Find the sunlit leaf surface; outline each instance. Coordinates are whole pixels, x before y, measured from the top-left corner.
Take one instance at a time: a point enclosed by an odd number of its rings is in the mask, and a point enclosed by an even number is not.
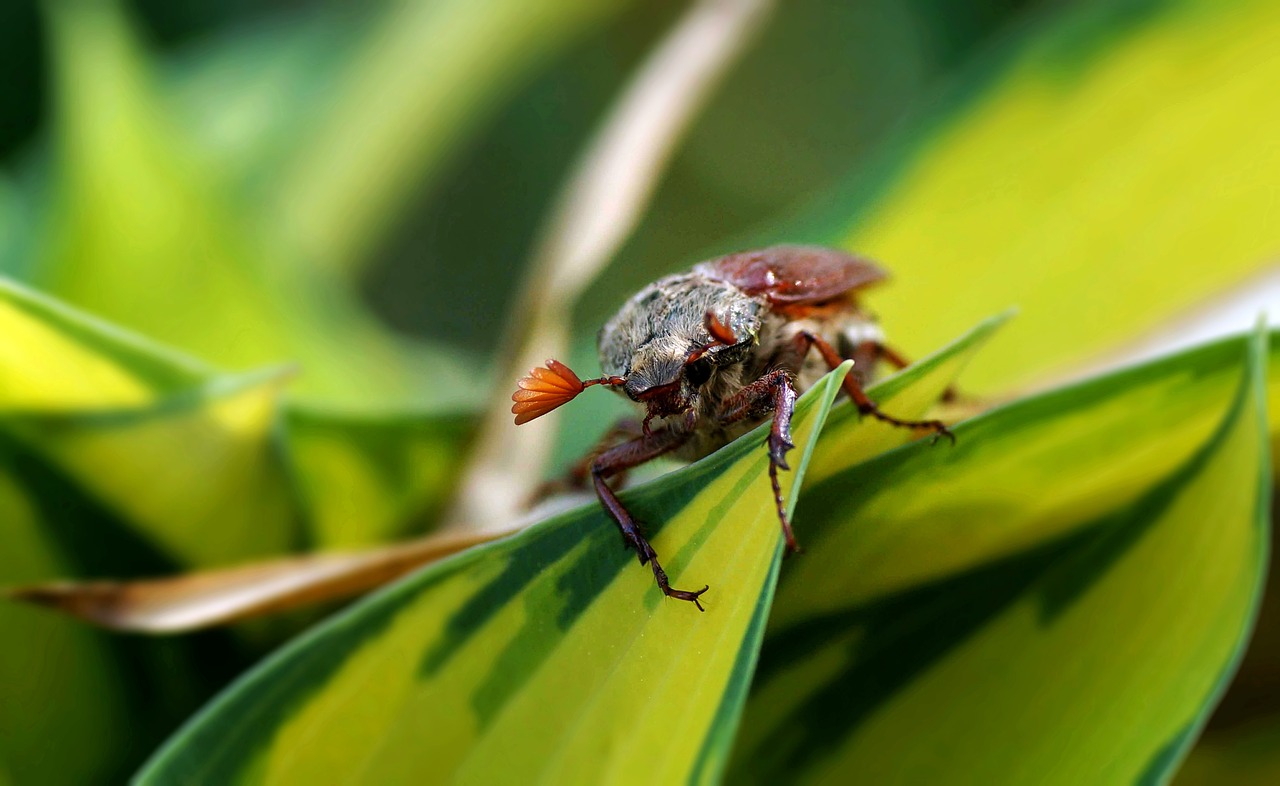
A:
[[[870,298],[894,337],[912,352],[937,345],[985,314],[1018,305],[1022,315],[973,366],[968,382],[980,393],[996,393],[1061,370],[1142,333],[1274,264],[1280,249],[1280,208],[1273,195],[1280,174],[1280,148],[1273,143],[1280,107],[1272,98],[1280,73],[1274,40],[1280,27],[1280,5],[1267,0],[1074,3],[1044,14],[985,54],[926,115],[893,135],[888,146],[805,220],[778,226],[772,236],[792,242],[798,237],[841,244],[884,262],[896,279]]]
[[[24,468],[38,461],[53,477],[129,522],[130,536],[140,536],[180,565],[209,565],[287,550],[297,543],[297,524],[287,477],[272,440],[280,389],[287,377],[277,370],[236,377],[218,375],[208,368],[9,283],[0,283],[0,323],[21,340],[0,350],[0,431],[27,455]]]
[[[412,577],[313,631],[234,686],[170,742],[139,777],[142,783],[310,782],[336,780],[497,783],[543,778],[553,782],[633,782],[638,771],[659,783],[715,779],[727,751],[771,598],[781,539],[769,492],[761,429],[702,462],[624,495],[630,507],[644,520],[676,586],[711,583],[704,615],[689,604],[665,600],[629,551],[622,550],[615,527],[595,505],[552,519],[504,542],[477,549]],[[796,409],[794,471],[783,478],[788,491],[799,478],[846,366],[807,394]]]
[[[1265,390],[1266,333],[1259,333],[1009,406],[957,427],[958,447],[945,452],[914,444],[835,475],[808,491],[800,514],[811,527],[809,554],[784,575],[729,778],[732,782],[842,782],[850,777],[875,783],[1158,782],[1179,762],[1229,678],[1253,618],[1267,551],[1270,492]]]
[[[214,375],[210,367],[91,317],[6,279],[0,279],[0,334],[7,339],[0,343],[0,409],[31,412],[118,408],[154,403],[158,398],[199,384]]]

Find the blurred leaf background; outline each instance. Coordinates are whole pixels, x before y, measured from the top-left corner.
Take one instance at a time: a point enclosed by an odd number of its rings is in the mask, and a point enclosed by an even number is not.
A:
[[[509,384],[494,377],[524,270],[567,171],[643,58],[689,7],[685,2],[382,0],[357,6],[333,2],[107,2],[48,0],[0,6],[0,274],[8,277],[0,301],[0,585],[54,579],[153,575],[314,548],[376,544],[429,531],[445,509],[483,403]],[[1099,362],[1139,339],[1162,336],[1199,305],[1255,285],[1280,259],[1280,147],[1276,143],[1280,10],[1268,1],[1205,2],[787,0],[779,4],[684,136],[639,226],[571,314],[577,367],[591,369],[593,331],[627,294],[657,276],[718,252],[780,240],[846,245],[884,261],[896,279],[870,300],[893,338],[913,357],[932,351],[988,315],[1018,305],[1022,312],[975,359],[962,385],[983,396],[1004,397]],[[3,604],[0,662],[0,783],[118,782],[210,696],[320,613],[163,640],[108,635],[41,611]],[[1272,600],[1239,679],[1184,772],[1187,783],[1275,771],[1268,743],[1280,728],[1280,623]],[[603,395],[587,400],[557,441],[557,463],[566,462],[599,434],[580,426],[620,409]],[[1280,400],[1274,361],[1269,400]]]

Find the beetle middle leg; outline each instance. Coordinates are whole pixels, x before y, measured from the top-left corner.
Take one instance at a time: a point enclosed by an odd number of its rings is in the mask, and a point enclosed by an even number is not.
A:
[[[897,418],[881,411],[878,406],[866,393],[856,376],[850,373],[845,378],[842,384],[844,390],[862,413],[892,425],[910,428],[926,428],[935,432],[935,441],[938,437],[945,436],[954,444],[956,438],[941,420],[906,420]],[[802,356],[812,347],[817,349],[825,362],[833,370],[844,360],[832,345],[818,335],[805,331],[797,334],[796,341],[800,347]]]
[[[546,481],[539,486],[532,496],[530,502],[535,503],[559,493],[579,491],[585,490],[590,482],[591,468],[595,459],[620,442],[640,437],[642,433],[641,422],[634,418],[622,418],[600,436],[594,445],[570,466],[562,476]],[[626,470],[621,470],[613,476],[616,483],[623,483]]]
[[[636,551],[641,565],[649,564],[659,587],[666,596],[692,602],[700,611],[704,611],[698,598],[709,589],[708,585],[694,592],[672,588],[666,573],[659,563],[655,551],[642,534],[639,523],[626,509],[605,480],[660,456],[678,447],[688,439],[688,434],[661,429],[609,449],[592,459],[590,473],[597,496],[619,528],[626,545]]]
[[[895,370],[902,370],[910,365],[909,360],[896,350],[877,340],[867,340],[852,344],[845,341],[845,336],[840,336],[840,340],[835,345],[841,357],[853,360],[855,364],[852,373],[856,374],[862,386],[869,385],[874,379],[874,373],[877,365],[883,362]]]
[[[770,462],[769,471],[777,513],[789,552],[796,552],[800,550],[787,514],[777,473],[779,469],[790,470],[785,454],[795,447],[791,437],[790,425],[797,397],[797,393],[790,375],[784,370],[776,369],[743,388],[728,402],[720,419],[721,425],[728,425],[745,418],[758,419],[772,412],[773,418],[768,444]]]

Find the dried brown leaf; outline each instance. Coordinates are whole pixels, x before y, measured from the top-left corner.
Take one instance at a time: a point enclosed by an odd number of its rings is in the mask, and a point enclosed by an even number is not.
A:
[[[14,588],[2,593],[12,599],[53,608],[110,629],[158,634],[196,630],[355,595],[387,583],[422,566],[471,547],[507,536],[509,532],[442,534],[357,552],[325,553],[291,557],[164,578],[117,581],[57,582]]]

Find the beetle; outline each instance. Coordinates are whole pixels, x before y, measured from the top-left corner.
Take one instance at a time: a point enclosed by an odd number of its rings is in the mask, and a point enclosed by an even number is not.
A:
[[[842,389],[863,414],[897,426],[932,430],[936,436],[954,437],[941,420],[903,420],[882,412],[863,390],[878,360],[905,367],[905,359],[886,345],[876,320],[859,306],[857,294],[888,277],[883,269],[868,260],[839,250],[805,245],[783,245],[736,253],[696,264],[691,271],[661,278],[632,296],[599,332],[597,342],[603,376],[584,381],[565,365],[553,359],[519,380],[512,410],[518,426],[566,404],[589,386],[606,386],[640,404],[644,419],[622,421],[570,472],[570,482],[585,486],[587,480],[642,565],[649,564],[660,590],[667,596],[691,602],[704,611],[700,598],[709,586],[693,592],[672,587],[638,521],[623,506],[609,482],[641,464],[666,454],[689,460],[702,458],[772,417],[772,425],[766,441],[774,503],[789,553],[799,549],[784,503],[777,472],[790,469],[785,456],[793,447],[790,424],[797,397],[847,358],[856,362]]]

